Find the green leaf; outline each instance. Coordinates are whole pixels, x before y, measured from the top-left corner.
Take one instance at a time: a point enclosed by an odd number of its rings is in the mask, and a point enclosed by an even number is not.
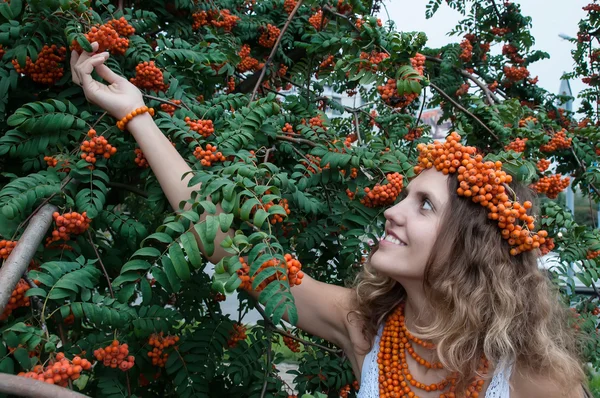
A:
[[[172,244],[169,249],[169,255],[173,265],[176,273],[179,278],[185,281],[189,280],[191,276],[189,268],[183,252],[181,248],[178,244]]]

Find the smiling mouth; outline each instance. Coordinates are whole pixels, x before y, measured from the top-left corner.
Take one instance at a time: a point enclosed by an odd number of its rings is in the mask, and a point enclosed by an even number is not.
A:
[[[406,243],[405,243],[399,239],[392,235],[388,234],[387,233],[384,239],[382,239],[382,240],[395,244],[399,246],[406,246]]]

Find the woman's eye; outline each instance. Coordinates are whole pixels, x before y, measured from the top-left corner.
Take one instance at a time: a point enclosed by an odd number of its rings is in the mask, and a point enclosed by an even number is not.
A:
[[[427,199],[423,199],[421,208],[424,210],[433,210],[433,206],[432,206],[430,201]]]

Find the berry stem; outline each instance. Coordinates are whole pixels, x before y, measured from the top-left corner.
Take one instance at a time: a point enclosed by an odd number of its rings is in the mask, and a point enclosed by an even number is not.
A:
[[[115,297],[113,292],[110,278],[102,261],[96,246],[93,241],[90,230],[88,229],[87,231],[88,235],[88,239],[90,243],[93,248],[100,265],[108,284],[109,291],[112,299],[116,298]]]

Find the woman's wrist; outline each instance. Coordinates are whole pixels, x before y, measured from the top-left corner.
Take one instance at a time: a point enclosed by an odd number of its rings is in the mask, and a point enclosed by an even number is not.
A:
[[[141,134],[148,133],[151,128],[157,128],[152,117],[148,112],[138,115],[133,118],[127,123],[126,128],[137,140],[137,136]]]

